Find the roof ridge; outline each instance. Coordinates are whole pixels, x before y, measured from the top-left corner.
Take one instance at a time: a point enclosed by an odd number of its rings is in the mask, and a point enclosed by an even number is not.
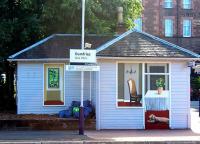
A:
[[[181,47],[177,45],[167,41],[160,38],[152,35],[148,33],[136,30],[137,29],[132,30],[134,31],[147,36],[154,39],[155,40],[157,40],[162,43],[177,49],[183,52],[185,52],[189,54],[198,58],[200,58],[200,55],[185,48]]]
[[[10,56],[9,55],[9,59],[12,59],[21,54],[31,49],[32,49],[41,44],[54,37],[56,35],[54,34],[51,35],[41,40],[36,43],[35,43],[28,47]]]

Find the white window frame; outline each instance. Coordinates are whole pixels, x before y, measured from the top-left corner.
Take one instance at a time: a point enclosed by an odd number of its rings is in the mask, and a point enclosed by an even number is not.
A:
[[[173,0],[164,0],[164,8],[173,8]]]
[[[142,82],[142,97],[141,102],[142,100],[142,106],[138,107],[139,106],[118,106],[119,99],[118,98],[118,65],[119,63],[128,64],[142,64],[142,81],[143,83],[143,78],[144,68],[143,70],[144,66],[144,62],[139,62],[135,61],[137,62],[123,61],[116,61],[116,99],[115,97],[116,108],[123,109],[144,109],[144,100],[143,95],[144,97],[143,93],[144,95],[143,86],[144,85]]]
[[[147,74],[148,78],[148,89],[150,89],[150,76],[153,75],[164,75],[165,77],[166,89],[169,89],[169,86],[167,78],[169,78],[169,64],[167,63],[146,63],[147,65],[147,72],[144,73],[145,77]],[[150,73],[150,67],[153,66],[163,66],[165,70],[165,72],[163,73]],[[167,70],[167,64],[168,66],[168,73]]]
[[[116,61],[116,96],[115,100],[116,104],[116,108],[121,108],[119,109],[128,108],[138,108],[138,109],[146,107],[144,105],[145,88],[145,75],[151,74],[152,75],[167,75],[167,76],[169,79],[169,86],[168,88],[170,93],[169,97],[170,103],[171,106],[171,63],[169,62],[152,62],[144,61],[146,62],[137,61],[133,62],[127,61]],[[118,106],[118,65],[119,63],[130,64],[140,64],[141,62],[142,66],[142,105],[141,107],[131,106],[122,106],[124,107]],[[164,73],[145,73],[145,64],[148,64],[154,66],[165,66],[167,71],[167,64],[168,66],[168,72]]]
[[[173,37],[173,20],[168,18],[166,20],[165,18],[164,25],[164,29],[165,37]]]
[[[65,63],[43,63],[43,99],[42,104],[43,102],[43,107],[65,107],[66,104],[65,103]],[[48,73],[46,74],[46,78],[44,77],[45,75],[45,65],[63,65],[63,75],[64,81],[63,79],[63,86],[62,84],[63,88],[63,102],[64,104],[62,105],[46,105],[44,104],[45,98],[45,89],[44,84],[46,79],[46,85],[47,83],[46,87],[46,90],[52,91],[50,90],[60,90],[61,86],[61,85],[59,85],[59,89],[57,88],[51,88],[49,89],[48,86]],[[49,67],[52,68],[51,66],[47,66],[46,68],[48,69]],[[59,73],[61,73],[60,69],[59,68]],[[62,81],[59,77],[60,80],[58,81]],[[58,83],[60,84],[60,82]]]
[[[191,9],[192,7],[192,0],[182,0],[183,8],[184,9]]]
[[[189,19],[184,19],[183,22],[183,37],[191,37],[192,33],[192,21]],[[189,30],[188,32],[186,31]]]

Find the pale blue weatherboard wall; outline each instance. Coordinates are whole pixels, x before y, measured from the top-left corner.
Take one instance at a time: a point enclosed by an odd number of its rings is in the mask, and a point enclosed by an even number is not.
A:
[[[18,103],[17,112],[19,114],[28,114],[32,113],[39,114],[44,114],[57,113],[61,110],[68,108],[71,103],[72,100],[80,100],[80,72],[66,72],[65,70],[65,106],[43,106],[43,82],[44,78],[43,73],[43,63],[23,62],[18,62],[17,69],[17,105]],[[84,77],[85,79],[84,96],[84,100],[89,99],[89,73],[85,73]]]

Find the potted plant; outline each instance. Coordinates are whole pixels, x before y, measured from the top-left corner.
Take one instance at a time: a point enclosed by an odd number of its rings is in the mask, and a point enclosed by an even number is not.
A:
[[[162,78],[160,78],[156,80],[156,84],[159,96],[163,91],[163,88],[165,85],[164,79]]]

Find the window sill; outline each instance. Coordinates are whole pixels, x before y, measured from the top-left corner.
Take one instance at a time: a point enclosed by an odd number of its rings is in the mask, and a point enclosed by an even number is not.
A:
[[[118,108],[142,108],[142,103],[136,102],[118,102],[117,105]]]
[[[44,106],[64,106],[64,102],[60,101],[45,101],[44,104]]]

